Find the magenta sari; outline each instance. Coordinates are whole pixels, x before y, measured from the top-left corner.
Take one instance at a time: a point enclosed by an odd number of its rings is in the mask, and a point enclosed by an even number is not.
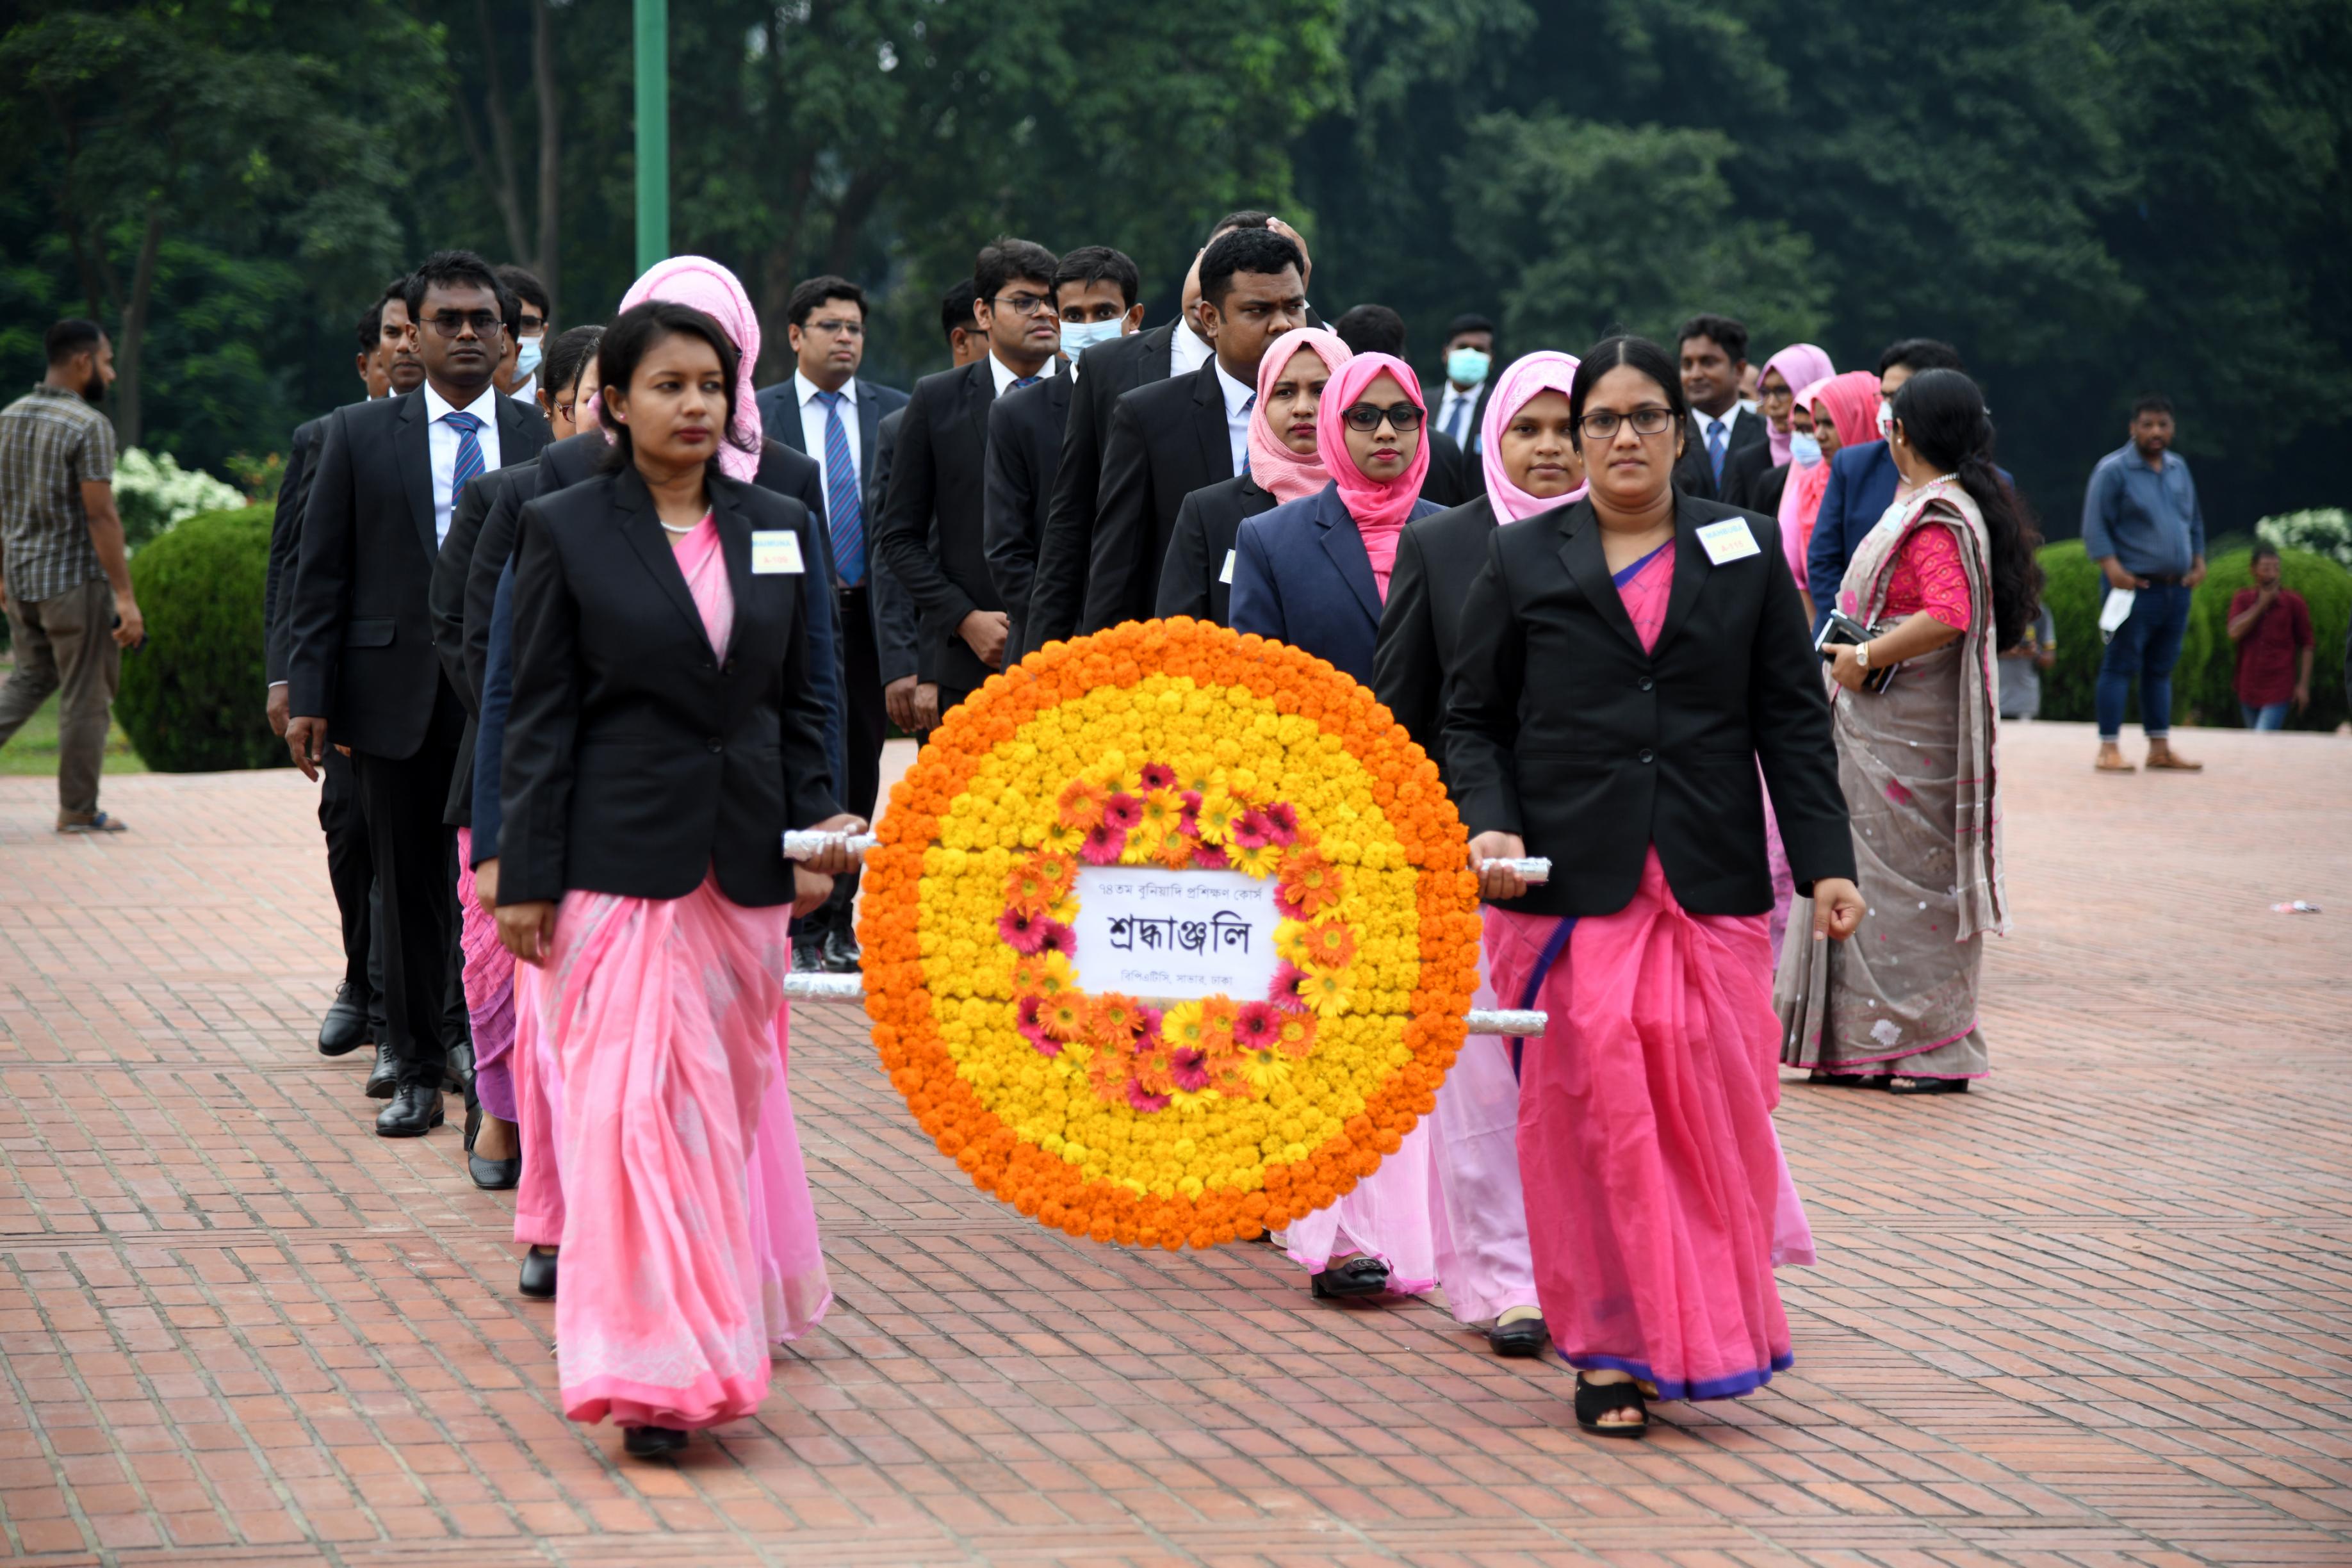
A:
[[[482,909],[477,898],[469,827],[457,828],[459,870],[457,895],[461,916],[462,983],[473,1047],[476,1091],[483,1111],[506,1122],[518,1120],[511,1054],[516,1030],[514,987],[516,963],[499,938],[494,916]]]
[[[768,1391],[770,1345],[799,1336],[818,1321],[832,1300],[783,1077],[790,907],[739,907],[709,878],[692,894],[668,900],[575,890],[560,901],[551,959],[521,988],[529,1017],[517,1087],[528,1138],[517,1235],[554,1223],[563,1252],[556,1321],[560,1374],[565,1414],[573,1419],[697,1429],[752,1414]],[[734,608],[715,527],[707,516],[677,554],[716,652],[727,647]],[[533,1149],[552,1149],[552,1181],[531,1171]]]

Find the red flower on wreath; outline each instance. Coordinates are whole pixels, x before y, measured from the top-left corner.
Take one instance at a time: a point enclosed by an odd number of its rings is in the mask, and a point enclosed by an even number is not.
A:
[[[1112,795],[1103,804],[1102,823],[1123,836],[1136,828],[1143,821],[1144,810],[1143,802],[1133,795],[1122,792]]]
[[[1163,763],[1150,763],[1145,764],[1140,771],[1139,779],[1141,786],[1146,792],[1172,789],[1178,781],[1174,769]]]
[[[1081,858],[1092,865],[1106,866],[1118,864],[1124,851],[1127,839],[1126,831],[1112,828],[1107,820],[1098,820],[1088,828],[1079,852]]]
[[[1280,1016],[1275,1005],[1267,1001],[1252,1001],[1242,1005],[1237,1008],[1233,1026],[1234,1043],[1242,1050],[1269,1049],[1278,1042],[1280,1028]]]
[[[1023,954],[1034,954],[1045,948],[1046,929],[1055,924],[1049,917],[1034,908],[1016,902],[1009,905],[998,921],[998,933],[1007,943]]]
[[[1282,1012],[1301,1012],[1307,1009],[1306,988],[1310,979],[1307,972],[1286,960],[1278,963],[1269,988],[1269,1002]]]

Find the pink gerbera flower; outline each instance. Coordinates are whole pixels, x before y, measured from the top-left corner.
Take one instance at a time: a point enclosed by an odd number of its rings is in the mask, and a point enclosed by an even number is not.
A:
[[[1164,1020],[1163,1011],[1145,1004],[1137,1006],[1134,1016],[1134,1032],[1139,1042],[1155,1038],[1161,1030]]]
[[[1265,1001],[1244,1003],[1237,1008],[1232,1027],[1235,1045],[1245,1051],[1270,1048],[1279,1037],[1280,1019],[1275,1005]]]
[[[1143,813],[1142,802],[1133,795],[1122,793],[1110,796],[1104,805],[1103,824],[1123,836],[1141,823]]]
[[[1172,768],[1163,763],[1154,763],[1145,764],[1140,771],[1140,783],[1144,791],[1150,791],[1172,788],[1176,783],[1176,775]]]
[[[1071,927],[1047,918],[1040,922],[1039,951],[1057,952],[1074,960],[1076,950],[1075,931]]]
[[[1193,848],[1192,863],[1197,868],[1220,869],[1230,868],[1231,863],[1222,847],[1207,845],[1202,845]]]
[[[1080,858],[1091,865],[1107,866],[1118,864],[1124,851],[1127,837],[1125,828],[1113,828],[1108,821],[1099,821],[1088,829],[1079,850]]]
[[[1196,837],[1200,836],[1200,812],[1202,797],[1199,791],[1185,791],[1181,796],[1182,808],[1180,822],[1183,832],[1190,837]]]
[[[1273,842],[1274,825],[1265,811],[1254,807],[1242,813],[1233,825],[1230,836],[1233,843],[1239,847],[1262,847]]]
[[[1197,1093],[1206,1089],[1212,1080],[1208,1056],[1204,1051],[1189,1047],[1180,1047],[1172,1053],[1172,1078],[1177,1087],[1187,1092]]]
[[[1165,1110],[1170,1103],[1170,1096],[1150,1093],[1139,1082],[1130,1079],[1126,1086],[1126,1095],[1130,1105],[1136,1111],[1148,1113]]]
[[[1283,961],[1278,965],[1269,987],[1268,1000],[1275,1007],[1290,1012],[1306,1011],[1307,1006],[1306,992],[1310,977],[1306,972],[1288,961]]]
[[[1045,945],[1045,928],[1054,924],[1048,917],[1018,908],[1008,908],[999,919],[997,929],[1003,940],[1023,954],[1034,954]]]
[[[1286,847],[1297,842],[1298,829],[1295,807],[1288,803],[1277,802],[1265,806],[1264,814],[1272,827],[1271,837],[1274,843]]]
[[[1060,1054],[1064,1046],[1047,1033],[1043,1014],[1044,1002],[1034,994],[1022,997],[1017,1007],[1017,1031],[1042,1054],[1050,1058]]]

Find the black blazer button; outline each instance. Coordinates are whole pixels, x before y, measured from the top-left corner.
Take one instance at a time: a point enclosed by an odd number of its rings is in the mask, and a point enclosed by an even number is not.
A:
[[[708,750],[713,753],[720,753],[723,749],[723,742],[719,737],[712,737],[707,742]],[[1647,761],[1647,755],[1645,752],[1643,760]]]
[[[1653,690],[1654,683],[1653,679],[1645,676],[1639,680],[1639,689],[1645,692]]]
[[[1648,748],[1643,748],[1638,754],[1638,761],[1645,765],[1654,762],[1654,753],[1653,750]]]

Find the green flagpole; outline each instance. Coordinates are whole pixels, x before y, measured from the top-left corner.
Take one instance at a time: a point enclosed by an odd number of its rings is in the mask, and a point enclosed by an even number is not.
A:
[[[634,0],[637,264],[641,273],[670,255],[667,0]]]

